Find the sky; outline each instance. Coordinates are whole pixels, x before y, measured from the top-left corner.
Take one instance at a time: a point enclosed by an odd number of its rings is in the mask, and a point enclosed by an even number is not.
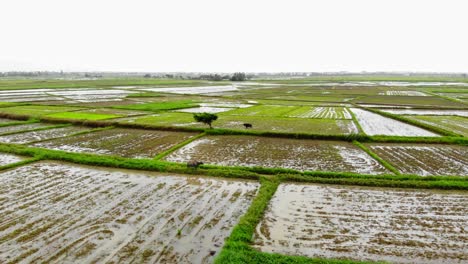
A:
[[[468,72],[468,0],[289,0],[285,1],[239,0],[165,0],[66,0],[0,0],[0,71],[34,71],[39,70],[60,71],[130,71],[153,72],[260,72],[381,71]]]

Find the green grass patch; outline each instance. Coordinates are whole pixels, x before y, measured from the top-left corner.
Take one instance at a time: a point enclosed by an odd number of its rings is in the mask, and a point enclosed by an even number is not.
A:
[[[432,116],[412,115],[410,116],[405,116],[405,118],[421,123],[431,126],[435,127],[444,131],[449,131],[454,134],[458,134],[468,138],[468,118],[459,116]]]
[[[50,118],[65,119],[70,119],[89,120],[100,120],[116,118],[122,117],[124,117],[120,115],[104,114],[100,114],[84,112],[65,112],[61,113],[56,113],[47,115],[45,116]]]
[[[140,104],[123,105],[119,106],[114,106],[113,108],[119,109],[138,110],[147,111],[158,112],[168,110],[174,110],[178,109],[189,108],[198,106],[199,105],[195,102],[191,100],[178,100],[178,101],[156,102]]]

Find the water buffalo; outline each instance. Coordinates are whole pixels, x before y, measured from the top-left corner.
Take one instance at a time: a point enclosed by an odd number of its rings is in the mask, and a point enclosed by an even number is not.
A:
[[[245,123],[243,124],[246,129],[254,127],[251,125],[253,124],[248,123]]]
[[[197,161],[190,161],[188,162],[187,163],[187,167],[192,168],[198,168],[199,166],[204,164],[203,162]]]

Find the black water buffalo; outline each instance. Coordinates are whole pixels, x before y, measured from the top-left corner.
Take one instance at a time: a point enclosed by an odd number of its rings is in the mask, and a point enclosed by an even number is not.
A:
[[[187,167],[192,168],[198,168],[199,166],[204,164],[203,162],[195,161],[190,161],[188,162],[187,163]]]
[[[246,129],[254,127],[251,125],[253,124],[248,123],[245,123],[243,124]]]

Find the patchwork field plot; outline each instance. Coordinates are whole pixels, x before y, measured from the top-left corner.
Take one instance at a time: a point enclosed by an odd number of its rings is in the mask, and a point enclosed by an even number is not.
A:
[[[349,120],[318,119],[269,117],[267,118],[260,116],[249,116],[231,115],[220,112],[218,120],[212,125],[216,128],[234,129],[239,130],[245,130],[243,123],[251,123],[253,126],[252,130],[297,133],[326,134],[334,134],[332,135],[359,133],[353,121]],[[133,123],[149,125],[172,126],[205,127],[203,124],[195,122],[191,113],[184,113],[172,112],[136,118],[128,118],[121,121],[124,123]]]
[[[41,162],[0,173],[0,257],[0,262],[55,263],[209,263],[220,250],[227,236],[240,217],[246,210],[257,191],[258,183],[253,182],[221,180],[210,178],[185,177],[152,173],[88,167],[48,162]]]
[[[15,114],[22,115],[27,115],[38,116],[62,112],[73,111],[83,109],[81,108],[76,107],[60,106],[46,106],[30,105],[28,106],[17,106],[2,108],[0,108],[0,112],[3,113]]]
[[[226,114],[230,115],[253,116],[264,116],[279,117],[284,116],[288,113],[294,110],[298,109],[298,107],[294,106],[289,106],[269,105],[258,105],[252,107],[234,110],[227,113]]]
[[[58,139],[50,141],[33,144],[33,146],[75,152],[81,152],[108,155],[114,155],[135,158],[152,158],[159,153],[166,150],[179,143],[197,134],[194,133],[157,131],[150,130],[118,128],[89,133],[76,136]]]
[[[408,116],[409,118],[438,127],[442,128],[446,130],[451,131],[464,136],[468,138],[468,118],[464,117],[454,116]]]
[[[45,127],[50,126],[50,124],[38,123],[32,123],[30,124],[14,125],[12,126],[0,127],[0,135],[10,133],[16,132],[23,131],[31,130]]]
[[[147,88],[139,89],[145,91],[159,92],[166,93],[187,94],[206,94],[221,93],[233,91],[237,91],[238,89],[236,86],[232,85],[228,85],[224,86],[210,86],[188,87],[182,87],[160,88]]]
[[[408,174],[416,174],[425,176],[430,175],[457,175],[468,176],[468,148],[466,147],[454,145],[434,145],[412,144],[369,144],[370,148],[382,158],[386,160],[392,164],[403,173]]]
[[[13,134],[10,135],[0,136],[0,142],[5,143],[14,143],[21,144],[51,139],[61,137],[67,136],[81,131],[89,130],[91,128],[79,127],[62,127],[64,128],[59,128],[44,130]]]
[[[419,106],[429,106],[441,108],[448,107],[466,107],[466,105],[439,97],[433,96],[410,96],[394,95],[396,96],[388,95],[382,95],[378,96],[369,96],[357,98],[352,102],[362,104],[377,104],[396,105]]]
[[[229,111],[233,110],[232,108],[218,107],[206,106],[202,106],[200,107],[192,108],[188,108],[177,110],[175,110],[179,112],[194,113],[205,113],[203,112],[210,113],[217,113]]]
[[[290,112],[285,115],[289,117],[308,118],[341,119],[353,119],[347,108],[341,107],[310,107],[304,106]]]
[[[261,137],[239,136],[207,136],[192,142],[166,157],[167,161],[184,162],[192,160],[199,160],[207,163],[228,166],[248,166],[279,167],[299,170],[324,171],[340,171],[373,174],[389,173],[386,169],[360,149],[349,143],[328,141],[284,139]]]
[[[437,137],[438,135],[423,129],[392,119],[364,110],[356,108],[351,108],[351,111],[355,114],[357,119],[365,133],[369,135],[381,135],[404,136],[432,136]]]
[[[0,153],[0,166],[2,166],[18,162],[24,160],[24,158],[16,155],[8,154],[4,153]],[[1,202],[1,198],[0,200]]]
[[[303,255],[311,257],[342,258],[359,260],[386,261],[393,263],[466,263],[468,259],[468,236],[466,229],[468,218],[468,197],[467,193],[366,188],[313,185],[281,184],[271,201],[266,214],[257,228],[255,240],[255,247],[263,251],[293,255]]]
[[[403,91],[399,90],[401,91],[386,91],[386,95],[390,95],[405,96],[429,96],[428,94],[418,91]]]
[[[129,94],[134,93],[130,91],[113,89],[95,89],[83,88],[78,90],[56,91],[48,92],[48,94],[56,96],[60,96],[66,99],[73,100],[79,102],[97,102],[104,101],[121,100]]]

